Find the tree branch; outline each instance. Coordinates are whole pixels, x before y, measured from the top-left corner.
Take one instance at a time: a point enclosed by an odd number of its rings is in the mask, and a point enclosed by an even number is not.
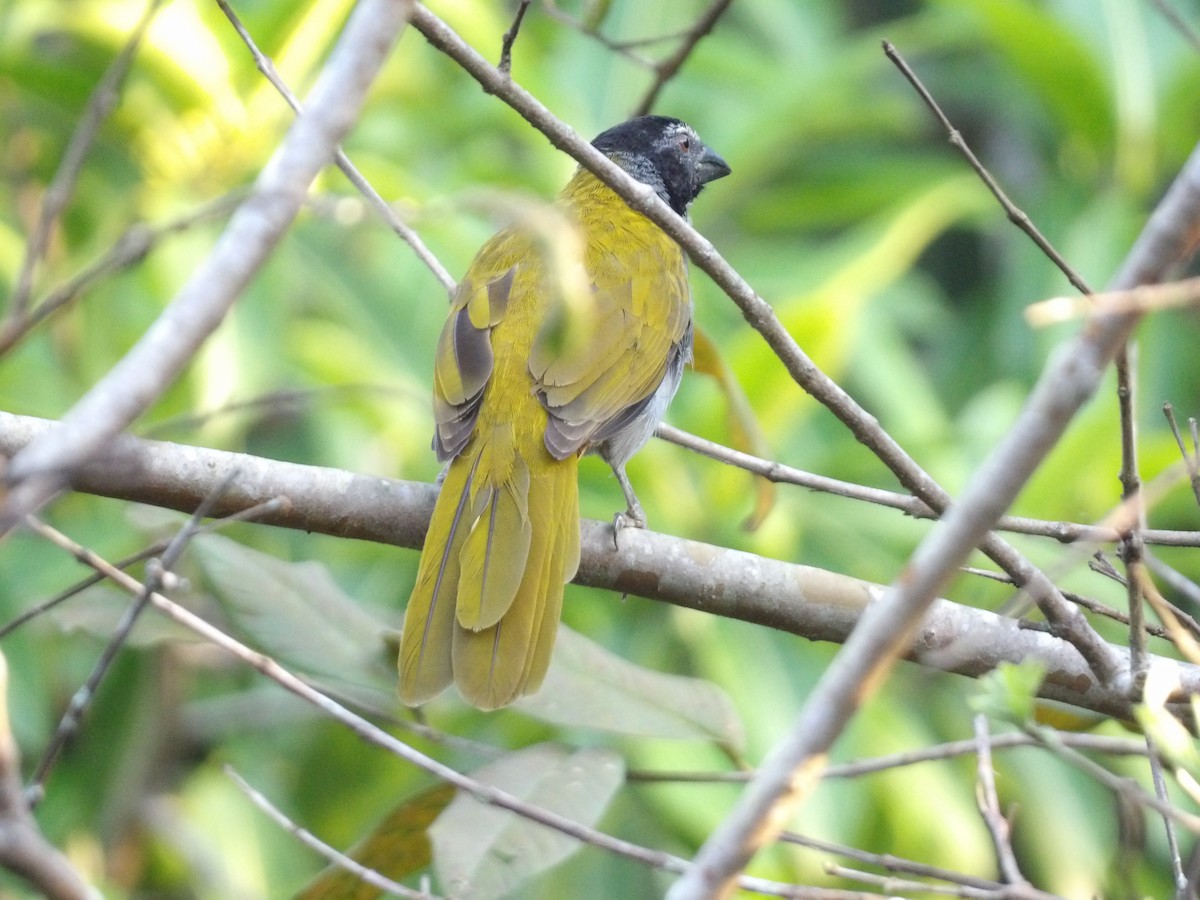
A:
[[[666,59],[654,66],[655,80],[633,112],[633,116],[644,115],[650,112],[666,84],[675,76],[694,50],[699,41],[709,34],[733,0],[714,0],[696,22],[683,36],[679,47]]]
[[[334,157],[335,164],[381,218],[410,248],[421,262],[432,272],[448,293],[452,295],[457,283],[414,229],[404,222],[366,179],[341,148],[337,148]],[[302,104],[279,74],[272,60],[261,51],[250,34],[226,0],[217,0],[218,5],[251,54],[259,71],[279,93],[297,115],[303,112]]]
[[[86,900],[94,895],[66,858],[42,836],[28,807],[20,775],[19,752],[12,734],[8,711],[8,671],[6,659],[0,653],[0,865],[28,881],[36,890],[52,900]]]
[[[369,476],[121,435],[104,455],[78,471],[72,487],[85,492],[190,512],[232,472],[238,473],[214,501],[211,516],[225,516],[282,496],[288,501],[265,507],[256,522],[418,549],[422,545],[436,496],[435,486]],[[845,643],[866,608],[877,606],[884,588],[848,576],[648,531],[632,530],[622,535],[621,548],[614,551],[610,523],[585,520],[582,525],[582,557],[575,583],[635,595],[769,627],[812,640]],[[1128,698],[1095,678],[1085,660],[1069,642],[1004,616],[939,599],[904,650],[907,659],[935,669],[977,678],[1004,661],[1040,660],[1048,670],[1041,695],[1125,720],[1133,716]],[[0,412],[0,455],[8,455],[58,427],[55,422]],[[1151,665],[1168,667],[1186,691],[1200,691],[1200,669],[1153,656]],[[1124,658],[1124,650],[1114,646],[1111,652]]]

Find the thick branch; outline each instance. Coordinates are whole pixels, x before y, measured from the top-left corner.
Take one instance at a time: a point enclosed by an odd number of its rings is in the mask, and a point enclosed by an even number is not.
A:
[[[289,501],[272,506],[258,521],[302,530],[416,548],[421,547],[436,496],[433,485],[398,481],[165,442],[142,440],[126,435],[116,439],[106,455],[78,471],[73,487],[81,491],[191,512],[234,471],[235,475],[214,502],[213,516],[228,515],[279,496]],[[576,582],[756,623],[813,640],[845,642],[867,606],[881,596],[883,588],[848,576],[647,531],[630,530],[623,534],[619,551],[613,549],[610,523],[583,522],[583,552]],[[1082,656],[1068,642],[993,613],[938,600],[926,616],[906,652],[907,658],[926,666],[973,677],[985,674],[1001,662],[1019,662],[1032,656],[1048,667],[1042,695],[1123,719],[1132,717],[1127,698],[1096,680]],[[0,455],[10,455],[57,426],[51,421],[0,412]],[[1171,667],[1187,690],[1200,690],[1200,669],[1156,658],[1152,664]]]

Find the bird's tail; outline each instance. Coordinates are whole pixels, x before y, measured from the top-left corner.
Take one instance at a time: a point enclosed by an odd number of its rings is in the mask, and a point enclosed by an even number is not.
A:
[[[479,430],[447,469],[426,538],[416,581],[405,616],[399,661],[401,700],[413,706],[432,698],[453,681],[466,700],[480,709],[495,709],[539,688],[547,670],[560,615],[564,584],[574,576],[579,558],[577,456],[554,460],[538,439],[535,446],[517,446],[510,424]]]

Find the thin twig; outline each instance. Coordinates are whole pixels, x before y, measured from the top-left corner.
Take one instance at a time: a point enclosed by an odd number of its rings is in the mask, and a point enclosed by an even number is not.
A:
[[[507,75],[511,75],[511,50],[519,33],[523,20],[531,0],[520,0],[514,20],[508,31],[503,34],[501,53],[497,69]]]
[[[339,147],[334,154],[334,162],[347,178],[388,226],[409,246],[417,257],[434,275],[450,295],[456,289],[456,281],[449,273],[412,227],[402,221],[391,206],[384,200]],[[280,94],[298,116],[303,112],[302,104],[279,74],[272,60],[263,53],[226,0],[216,0],[219,6],[251,54],[259,71]]]
[[[95,572],[44,601],[35,605],[17,616],[0,628],[0,640],[22,626],[48,612],[68,600],[104,580],[105,575]],[[114,563],[115,567],[124,570],[135,564],[162,552],[170,541],[162,540]]]
[[[0,640],[16,630],[105,579],[104,575],[98,572],[93,573],[44,601],[35,605],[0,627]],[[210,533],[234,522],[252,521],[260,516],[270,516],[286,508],[289,502],[283,498],[276,497],[209,523],[197,529],[198,534]],[[169,546],[171,539],[162,539],[114,563],[114,567],[124,570],[137,563],[160,554]]]
[[[976,796],[978,808],[991,836],[1001,875],[1007,885],[1025,887],[1030,885],[1021,872],[1011,842],[1011,824],[1000,809],[991,754],[991,742],[986,714],[975,714],[973,721],[975,733],[977,757],[977,787]]]
[[[1196,607],[1200,607],[1200,585],[1160,559],[1155,554],[1147,553],[1145,558],[1148,568],[1163,582],[1173,590],[1180,594]],[[1172,608],[1177,614],[1181,611],[1176,607]],[[1195,632],[1199,638],[1200,632]],[[1189,630],[1193,627],[1189,624]]]
[[[964,874],[940,867],[914,861],[888,853],[878,854],[792,832],[785,831],[780,834],[781,842],[825,853],[830,853],[883,869],[889,872],[898,872],[915,877],[935,879],[980,890],[999,890],[1004,887],[996,881]]]
[[[227,473],[220,484],[205,498],[185,524],[168,543],[156,565],[148,565],[143,588],[123,614],[88,677],[72,697],[57,727],[36,766],[29,786],[30,796],[38,800],[44,795],[46,780],[61,751],[78,730],[84,715],[100,685],[132,631],[137,620],[148,604],[150,594],[159,590],[167,581],[173,567],[199,528],[201,520],[208,514],[236,476],[235,471]],[[66,549],[71,548],[61,543],[59,533],[30,515],[26,521],[30,530]]]
[[[596,41],[609,50],[648,70],[653,70],[656,64],[648,58],[636,52],[635,48],[654,45],[682,37],[683,32],[654,36],[635,40],[621,41],[610,39],[595,27],[575,17],[559,8],[555,0],[544,0],[544,9],[550,17],[578,31],[589,38]]]
[[[1176,442],[1182,459],[1186,466],[1191,487],[1195,498],[1200,504],[1200,438],[1197,434],[1197,420],[1193,417],[1189,418],[1189,422],[1192,439],[1192,449],[1189,453],[1175,417],[1173,406],[1169,402],[1163,404],[1163,411]]]
[[[1175,884],[1177,900],[1185,900],[1191,895],[1187,890],[1187,878],[1184,872],[1178,837],[1174,823],[1170,817],[1164,815],[1163,820],[1169,855]],[[1167,789],[1162,763],[1152,737],[1147,733],[1145,737],[1152,779],[1156,798],[1165,804],[1171,802]]]
[[[76,300],[92,284],[103,276],[126,269],[139,263],[164,237],[184,231],[206,220],[225,216],[244,200],[244,192],[237,189],[178,218],[156,226],[136,225],[129,228],[108,251],[67,281],[51,290],[22,317],[6,319],[0,326],[0,355],[5,354],[35,327]]]
[[[1080,297],[1057,297],[1029,305],[1025,310],[1026,321],[1033,327],[1042,327],[1084,317],[1123,313],[1147,313],[1200,304],[1200,277],[1157,284],[1136,286],[1128,290],[1100,292]]]
[[[53,226],[70,200],[87,155],[102,124],[120,99],[120,87],[132,64],[142,39],[163,0],[150,0],[122,49],[98,82],[72,135],[59,166],[44,196],[32,234],[28,242],[11,300],[9,320],[14,323],[25,316],[32,293],[35,270],[47,247]]]
[[[657,437],[721,462],[740,468],[776,483],[791,484],[821,492],[891,508],[917,519],[936,519],[940,517],[928,505],[913,495],[871,487],[811,473],[725,446],[662,422],[655,431]],[[1087,524],[1051,521],[1022,516],[1004,515],[995,524],[996,530],[1050,538],[1064,544],[1079,542],[1100,543],[1114,543],[1122,539],[1123,532],[1106,524]],[[1147,529],[1144,535],[1146,544],[1170,546],[1200,547],[1200,531]]]
[[[1132,510],[1130,527],[1117,549],[1126,570],[1126,587],[1130,624],[1130,658],[1135,692],[1140,693],[1140,687],[1146,675],[1146,641],[1144,627],[1144,609],[1142,593],[1144,548],[1142,535],[1146,524],[1146,504],[1138,462],[1136,420],[1136,381],[1134,376],[1137,344],[1129,340],[1117,356],[1121,366],[1118,372],[1118,402],[1121,424],[1121,468],[1119,476],[1122,487],[1122,504]]]
[[[876,874],[838,865],[829,864],[824,867],[827,874],[849,880],[853,880],[876,886],[890,896],[898,892],[941,895],[962,898],[966,900],[1056,900],[1056,896],[1022,886],[1003,886],[993,889],[982,889],[966,886],[943,886]]]
[[[947,133],[950,144],[958,150],[998,202],[1011,222],[1026,233],[1077,290],[1084,294],[1091,294],[1092,290],[1082,278],[1039,230],[1027,214],[1013,203],[992,175],[983,165],[926,87],[891,42],[884,40],[882,46],[885,54],[907,80]]]
[[[652,110],[661,92],[669,81],[676,75],[701,40],[710,33],[733,0],[713,0],[693,25],[684,35],[679,47],[668,57],[655,66],[655,79],[632,115],[645,115]]]
[[[12,733],[8,702],[8,670],[6,658],[0,652],[0,865],[24,879],[39,893],[53,900],[87,900],[95,896],[67,858],[43,837],[30,810],[21,781],[21,769],[19,751]]]
[[[1200,817],[1182,810],[1171,803],[1148,793],[1133,779],[1116,775],[1068,746],[1059,739],[1059,733],[1052,728],[1028,723],[1024,729],[1046,747],[1064,760],[1083,772],[1114,793],[1122,794],[1145,808],[1153,810],[1183,826],[1194,834],[1200,834]]]
[[[227,763],[222,769],[246,797],[278,825],[306,847],[313,850],[334,865],[349,872],[371,886],[398,896],[415,900],[438,900],[438,896],[423,890],[415,890],[397,882],[362,864],[335,849],[287,817],[259,791],[252,786]]]
[[[825,780],[840,778],[856,778],[913,765],[947,760],[976,753],[978,746],[974,739],[964,739],[854,762],[833,764],[826,769],[823,776]],[[626,781],[632,783],[684,782],[689,783],[744,783],[753,779],[755,771],[709,772],[650,772],[630,769],[626,774]],[[1065,744],[1079,750],[1122,756],[1146,756],[1145,743],[1131,738],[1120,738],[1082,733],[1062,733],[1061,738]],[[991,736],[992,750],[1040,747],[1041,742],[1021,731]]]

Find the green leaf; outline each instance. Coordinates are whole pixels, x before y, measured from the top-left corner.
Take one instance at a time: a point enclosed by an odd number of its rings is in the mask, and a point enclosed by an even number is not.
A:
[[[264,652],[334,693],[376,708],[389,709],[396,707],[395,678],[385,640],[390,626],[372,616],[341,590],[324,566],[314,562],[286,562],[216,535],[203,535],[194,540],[192,553],[214,594],[238,630]]]
[[[970,700],[971,708],[993,718],[1021,725],[1031,722],[1034,717],[1037,700],[1037,691],[1045,675],[1045,666],[1036,660],[1027,660],[1019,664],[1002,663],[978,681],[979,690]]]
[[[72,602],[59,605],[49,612],[49,617],[65,631],[80,631],[104,640],[111,638],[120,620],[134,600],[133,595],[101,583],[88,588]],[[194,632],[162,616],[144,612],[138,618],[127,642],[134,646],[147,647],[167,642],[181,642],[194,643],[199,640]]]
[[[516,703],[522,711],[554,724],[597,728],[620,733],[659,738],[709,740],[740,753],[745,738],[741,721],[729,697],[713,684],[704,680],[656,672],[634,665],[566,627],[560,626],[552,663],[541,691]]]
[[[443,890],[452,895],[480,900],[502,896],[574,853],[581,845],[577,840],[503,809],[488,805],[461,792],[432,826],[429,833],[434,847],[434,867]],[[472,773],[474,779],[515,795],[531,804],[590,826],[599,819],[625,776],[622,758],[604,749],[569,750],[558,745],[541,744],[513,753]]]

